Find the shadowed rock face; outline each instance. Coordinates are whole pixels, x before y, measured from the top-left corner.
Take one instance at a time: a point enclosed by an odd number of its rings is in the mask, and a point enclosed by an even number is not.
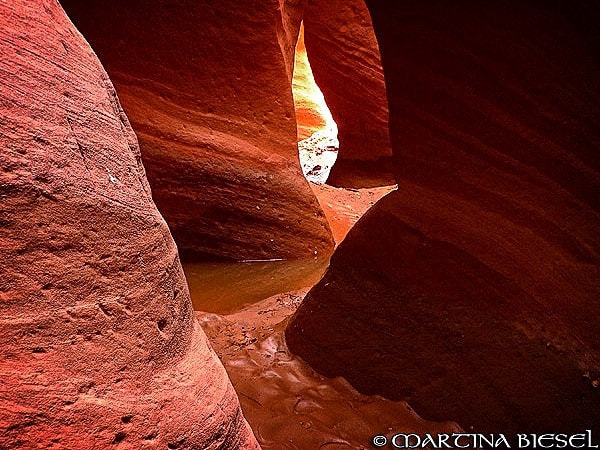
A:
[[[278,23],[277,32],[278,41],[283,55],[286,68],[290,82],[292,81],[295,61],[295,53],[300,31],[302,19],[306,5],[308,0],[278,0],[281,18],[281,22]]]
[[[420,415],[430,420],[457,420],[462,427],[491,432],[540,431],[574,432],[599,426],[600,392],[591,385],[599,377],[600,345],[599,213],[598,208],[600,127],[597,16],[587,3],[510,1],[495,5],[472,2],[399,2],[372,1],[369,5],[382,54],[390,107],[390,126],[399,190],[385,197],[359,222],[334,254],[328,274],[309,294],[286,331],[289,346],[324,375],[342,375],[363,392],[407,399]]]
[[[0,131],[0,240],[2,251],[0,262],[0,448],[106,448],[119,443],[126,448],[259,448],[239,409],[238,400],[225,372],[193,316],[188,291],[175,246],[168,229],[152,201],[136,139],[112,85],[92,51],[54,0],[25,1],[16,0],[0,5],[0,104],[2,109]]]
[[[295,26],[284,27],[278,1],[220,2],[181,1],[177,2],[127,0],[84,2],[66,0],[63,4],[69,15],[91,44],[109,73],[138,137],[155,202],[168,223],[181,252],[192,257],[218,257],[238,259],[292,258],[330,251],[333,245],[329,228],[317,202],[302,174],[298,160],[290,68],[285,59],[286,32],[298,34]]]
[[[303,17],[305,30],[305,44],[316,82],[321,89],[339,129],[338,135],[340,146],[338,160],[327,182],[334,185],[366,186],[394,183],[389,161],[392,153],[388,123],[388,108],[385,83],[378,45],[373,29],[369,12],[363,0],[354,0],[339,2],[324,0],[311,0],[306,3]]]

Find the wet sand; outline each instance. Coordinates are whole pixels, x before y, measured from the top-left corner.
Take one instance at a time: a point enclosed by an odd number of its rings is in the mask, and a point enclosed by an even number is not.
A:
[[[227,315],[196,312],[198,318],[226,369],[238,394],[243,411],[263,449],[372,449],[371,440],[376,434],[453,432],[459,429],[454,423],[436,423],[424,421],[404,402],[390,401],[378,396],[362,396],[342,378],[331,379],[320,376],[301,360],[290,353],[285,345],[283,333],[287,319],[296,309],[307,289],[272,296],[239,312]]]
[[[372,449],[371,439],[377,434],[450,432],[460,430],[455,423],[436,423],[423,420],[405,402],[391,401],[378,396],[362,396],[342,378],[326,378],[313,371],[308,365],[288,351],[284,337],[286,323],[310,288],[320,279],[328,264],[328,257],[312,260],[233,263],[184,264],[197,317],[233,382],[245,415],[263,449]],[[337,245],[344,238],[351,227],[378,199],[393,190],[396,186],[351,190],[312,184],[313,188],[330,223]]]

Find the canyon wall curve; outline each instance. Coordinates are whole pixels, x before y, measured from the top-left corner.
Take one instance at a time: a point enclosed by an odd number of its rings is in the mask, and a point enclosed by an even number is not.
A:
[[[298,156],[289,56],[285,49],[293,38],[296,19],[284,22],[278,1],[223,2],[117,0],[85,2],[63,0],[63,5],[70,17],[95,50],[115,85],[119,96],[137,134],[155,202],[168,223],[182,255],[191,258],[261,259],[310,257],[330,252],[334,244],[326,220],[301,171]]]
[[[5,448],[132,448],[188,448],[259,449],[241,412],[236,395],[224,369],[195,319],[176,247],[165,222],[152,201],[135,134],[119,102],[114,87],[93,52],[55,0],[15,1],[0,3],[0,103],[2,111],[0,126],[0,240],[2,251],[0,274],[0,402],[0,447]]]
[[[362,187],[382,185],[395,183],[391,165],[392,148],[389,133],[389,115],[386,89],[379,48],[368,9],[364,0],[352,0],[341,2],[322,0],[308,0],[303,11],[306,49],[316,81],[323,93],[334,119],[338,126],[339,154],[327,183],[338,186]]]
[[[599,210],[600,162],[597,153],[600,136],[600,101],[597,12],[592,2],[545,2],[513,0],[496,4],[462,1],[449,3],[430,0],[418,2],[368,1],[386,78],[395,174],[400,187],[369,210],[335,252],[326,276],[310,292],[285,331],[290,348],[326,376],[343,376],[362,392],[406,400],[427,420],[455,420],[466,430],[494,432],[574,432],[598,427],[600,365],[598,300],[600,296],[600,215]]]

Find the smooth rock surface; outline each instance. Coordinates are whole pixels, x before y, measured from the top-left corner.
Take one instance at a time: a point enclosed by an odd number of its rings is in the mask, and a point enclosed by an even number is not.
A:
[[[392,153],[388,120],[389,115],[385,83],[378,44],[373,29],[370,14],[363,0],[336,1],[324,0],[311,0],[306,3],[303,18],[305,33],[305,44],[316,82],[321,89],[338,128],[338,137],[340,145],[338,160],[328,180],[329,184],[357,187],[393,184],[389,160]]]
[[[0,3],[0,200],[0,448],[58,448],[168,448],[255,449],[259,448],[241,412],[236,394],[224,370],[195,319],[174,241],[153,202],[141,161],[137,140],[111,83],[94,54],[55,0],[15,0]]]
[[[334,244],[325,218],[300,169],[291,85],[290,48],[300,23],[294,14],[286,26],[277,0],[240,2],[231,1],[203,2],[188,0],[178,2],[123,0],[83,2],[66,0],[62,3],[69,15],[91,44],[109,73],[138,138],[156,204],[168,223],[182,255],[197,258],[257,259],[305,257],[329,252]]]
[[[326,376],[344,376],[362,392],[407,400],[420,416],[430,420],[455,420],[466,430],[494,432],[578,432],[599,427],[600,329],[600,231],[599,196],[600,89],[597,14],[594,2],[541,2],[513,0],[497,4],[469,2],[404,2],[368,1],[381,50],[389,98],[391,131],[398,189],[374,206],[358,223],[335,253],[327,274],[306,298],[286,331],[288,346]]]

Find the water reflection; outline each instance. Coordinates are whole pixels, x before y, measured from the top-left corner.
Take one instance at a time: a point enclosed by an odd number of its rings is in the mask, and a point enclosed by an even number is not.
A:
[[[236,312],[247,306],[274,295],[311,286],[318,282],[328,266],[329,258],[322,257],[302,260],[225,262],[182,263],[188,283],[193,304],[195,310],[224,314],[228,314]]]

